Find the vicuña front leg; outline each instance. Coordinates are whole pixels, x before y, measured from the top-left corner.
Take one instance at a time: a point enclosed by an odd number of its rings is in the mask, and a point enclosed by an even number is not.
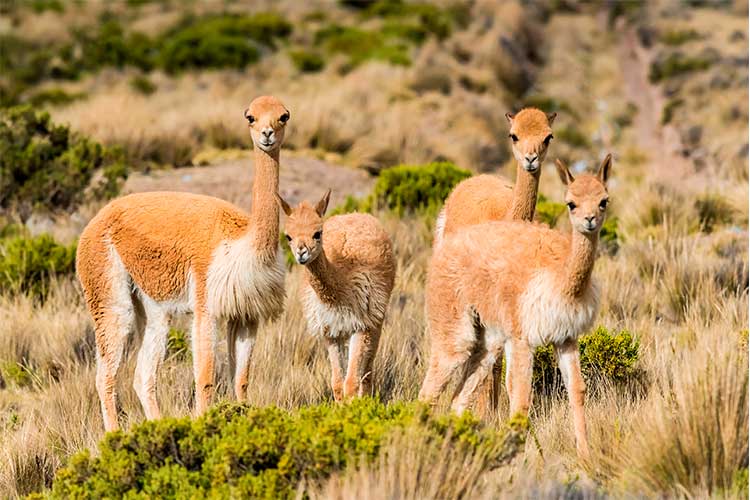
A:
[[[330,364],[331,364],[331,385],[335,400],[339,401],[343,400],[343,374],[342,372],[343,344],[337,339],[326,338],[327,346]]]
[[[509,357],[510,361],[508,369],[511,378],[510,411],[511,416],[518,414],[527,415],[531,401],[531,385],[533,373],[533,354],[530,347],[526,341],[515,338],[511,341],[511,353]]]
[[[372,365],[377,350],[380,334],[380,330],[376,330],[352,335],[349,342],[349,355],[347,371],[344,387],[344,397],[372,395]]]
[[[216,333],[216,320],[210,316],[205,310],[196,309],[193,322],[192,338],[193,346],[193,364],[195,384],[195,413],[199,415],[204,413],[210,404],[214,393],[214,349]]]
[[[235,395],[238,401],[243,401],[247,399],[247,389],[248,383],[249,365],[256,338],[258,324],[254,321],[236,320],[231,320],[228,325],[227,336],[227,340],[229,364],[229,376],[233,382]]]
[[[491,381],[494,375],[494,368],[499,357],[502,346],[501,336],[497,333],[488,328],[484,336],[483,354],[479,360],[473,364],[473,371],[467,375],[465,379],[458,395],[453,401],[452,408],[458,414],[462,413],[474,403],[480,394],[480,390],[485,389],[488,379]]]
[[[589,454],[588,448],[587,433],[584,411],[584,403],[586,388],[581,372],[580,365],[580,359],[578,344],[577,340],[569,340],[559,346],[556,346],[555,350],[558,358],[558,362],[569,397],[573,417],[577,451],[580,457],[587,458]]]

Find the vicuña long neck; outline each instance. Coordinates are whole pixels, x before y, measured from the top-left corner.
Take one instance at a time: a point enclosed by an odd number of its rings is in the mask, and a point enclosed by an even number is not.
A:
[[[580,297],[585,291],[589,285],[596,257],[598,238],[598,233],[584,235],[573,229],[570,251],[565,264],[563,278],[562,294],[567,297],[572,298]]]
[[[338,274],[328,261],[324,251],[322,251],[316,259],[306,266],[306,270],[310,285],[313,289],[320,300],[324,303],[328,303],[339,302],[343,284],[339,278]]]
[[[540,169],[533,173],[526,171],[519,163],[517,166],[517,173],[513,193],[512,205],[510,213],[511,220],[522,220],[531,221],[534,215],[537,198]]]
[[[274,195],[278,190],[279,184],[279,149],[268,153],[255,146],[254,155],[255,177],[253,181],[251,215],[253,236],[252,243],[256,251],[261,254],[276,255],[279,237],[279,208]]]

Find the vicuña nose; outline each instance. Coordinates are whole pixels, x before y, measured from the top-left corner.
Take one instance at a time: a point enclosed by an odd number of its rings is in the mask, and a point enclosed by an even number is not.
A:
[[[271,138],[270,137],[273,133],[273,129],[267,128],[269,129],[266,129],[262,130],[262,134],[267,138]]]
[[[593,224],[595,220],[595,216],[593,215],[591,216],[586,216],[584,217],[586,221],[590,224]]]
[[[525,156],[526,160],[529,163],[533,163],[536,159],[537,161],[538,156],[537,154],[530,154]]]

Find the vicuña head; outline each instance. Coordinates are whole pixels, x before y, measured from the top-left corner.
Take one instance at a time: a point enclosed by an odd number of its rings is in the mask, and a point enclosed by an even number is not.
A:
[[[546,114],[537,108],[525,108],[516,114],[506,112],[506,117],[510,125],[509,136],[511,140],[513,154],[520,166],[529,172],[538,172],[546,156],[548,147],[553,138],[551,126],[556,116],[555,112]]]
[[[311,263],[319,256],[323,248],[323,218],[329,202],[331,192],[330,188],[321,199],[314,206],[304,201],[294,208],[290,207],[288,203],[276,193],[277,199],[287,217],[285,226],[286,238],[297,263],[304,265]]]
[[[290,113],[282,103],[276,98],[272,96],[262,96],[253,100],[248,108],[245,110],[244,115],[249,124],[252,139],[255,145],[264,151],[269,152],[279,149],[284,139],[284,135],[285,127],[290,117]]]
[[[574,231],[589,235],[598,234],[604,221],[609,199],[606,183],[608,179],[611,166],[611,153],[603,161],[597,175],[584,174],[575,179],[566,165],[561,159],[556,160],[556,167],[562,181],[567,187],[565,202],[568,209],[571,223]]]

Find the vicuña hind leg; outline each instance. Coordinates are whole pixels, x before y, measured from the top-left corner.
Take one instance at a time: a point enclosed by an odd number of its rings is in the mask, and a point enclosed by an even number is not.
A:
[[[527,415],[531,400],[531,386],[533,371],[533,354],[529,345],[525,340],[519,340],[517,337],[512,339],[511,344],[510,364],[508,370],[511,376],[510,412],[511,416],[518,414]]]
[[[473,321],[466,315],[449,322],[443,322],[432,325],[433,331],[431,335],[432,339],[429,368],[419,394],[419,399],[433,404],[437,399],[453,375],[459,368],[463,368],[469,360],[476,341],[476,334]]]
[[[372,366],[379,342],[380,332],[380,328],[374,330],[352,335],[349,342],[349,352],[347,372],[344,384],[344,396],[348,397],[356,395],[360,396],[371,395],[372,391]]]
[[[130,279],[121,264],[111,269],[111,277],[105,299],[98,293],[106,290],[90,290],[88,300],[95,323],[95,330],[97,353],[96,387],[100,398],[105,430],[111,431],[119,428],[117,416],[116,401],[116,378],[121,362],[128,335],[133,329],[135,325],[135,315],[134,306],[130,291]]]
[[[569,340],[561,345],[555,346],[558,362],[569,397],[573,417],[577,451],[580,457],[587,458],[589,453],[588,448],[587,434],[584,410],[584,403],[586,387],[581,373],[578,344],[577,340]]]
[[[160,418],[160,412],[156,395],[156,385],[158,369],[165,355],[169,328],[170,315],[155,302],[147,297],[143,297],[143,302],[146,318],[146,324],[141,347],[138,354],[133,385],[148,419]]]
[[[486,328],[484,338],[484,347],[482,356],[477,362],[473,364],[473,371],[468,374],[459,393],[453,401],[452,408],[456,413],[463,413],[474,401],[479,393],[479,389],[486,388],[485,384],[487,380],[492,378],[495,364],[500,354],[503,342],[503,336],[497,330]]]
[[[193,365],[195,384],[195,413],[199,415],[204,413],[210,404],[214,393],[214,350],[216,334],[216,320],[202,307],[195,307],[192,335],[193,351]]]
[[[229,377],[233,382],[235,395],[238,401],[242,401],[246,400],[248,383],[249,365],[256,337],[258,323],[254,321],[238,320],[230,320],[228,324],[227,338],[229,365]]]

